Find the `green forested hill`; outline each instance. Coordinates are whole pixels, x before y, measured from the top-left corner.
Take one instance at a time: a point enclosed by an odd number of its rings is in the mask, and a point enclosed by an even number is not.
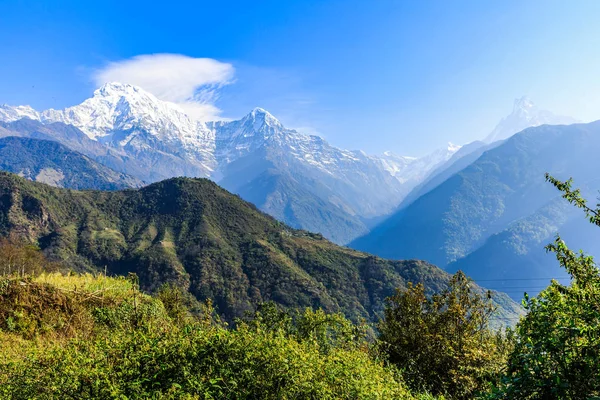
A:
[[[229,318],[238,317],[262,301],[272,300],[286,307],[321,307],[327,311],[342,311],[353,319],[364,317],[372,320],[383,307],[384,299],[409,281],[423,282],[429,291],[436,291],[446,286],[450,275],[430,264],[420,261],[389,261],[333,244],[317,235],[289,228],[206,179],[173,178],[140,189],[115,192],[71,191],[29,181],[8,173],[0,173],[0,233],[37,243],[48,255],[66,261],[68,265],[81,270],[105,269],[116,274],[137,273],[143,288],[153,290],[166,282],[173,282],[186,288],[199,299],[213,298],[220,313]],[[510,318],[520,311],[503,293],[494,297],[504,307],[503,316]]]

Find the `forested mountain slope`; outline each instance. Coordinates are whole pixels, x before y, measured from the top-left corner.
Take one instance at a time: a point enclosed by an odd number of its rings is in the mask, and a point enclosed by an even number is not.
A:
[[[386,297],[409,282],[422,282],[430,292],[437,291],[447,284],[449,275],[433,265],[420,261],[389,261],[333,244],[318,235],[292,229],[259,211],[252,205],[233,195],[206,179],[174,178],[139,189],[114,192],[73,191],[28,181],[12,174],[0,173],[0,233],[4,236],[19,237],[38,244],[50,257],[68,261],[69,265],[81,270],[106,270],[116,274],[137,273],[144,288],[153,291],[166,282],[172,282],[187,289],[199,299],[212,298],[220,311],[227,319],[242,315],[263,301],[272,300],[286,307],[320,307],[329,311],[342,311],[354,320],[361,317],[373,320],[382,308]],[[520,310],[505,294],[497,294],[493,297],[503,308],[501,315],[512,319]]]

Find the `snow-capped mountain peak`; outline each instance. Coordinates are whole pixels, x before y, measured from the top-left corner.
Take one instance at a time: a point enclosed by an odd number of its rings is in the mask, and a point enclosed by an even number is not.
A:
[[[448,142],[447,151],[449,153],[453,154],[462,148],[462,145],[458,145],[451,143],[453,142]]]
[[[218,180],[228,165],[242,158],[258,155],[279,160],[285,159],[287,163],[319,171],[331,177],[359,185],[359,180],[386,180],[402,184],[409,182],[413,185],[439,163],[446,160],[461,147],[451,144],[425,157],[420,158],[400,156],[387,151],[383,156],[369,156],[365,152],[344,150],[331,145],[321,137],[308,135],[286,127],[267,110],[257,107],[240,119],[231,121],[199,122],[191,118],[177,105],[159,99],[152,94],[139,87],[125,83],[109,82],[94,91],[93,96],[74,106],[61,110],[50,109],[39,113],[29,107],[0,107],[0,120],[12,121],[27,115],[44,123],[60,122],[77,127],[90,138],[137,159],[143,158],[150,166],[155,164],[155,156],[177,165],[156,165],[161,174],[168,176],[170,170],[197,176],[201,174]]]
[[[413,160],[417,158],[418,157],[405,156],[401,156],[391,151],[384,151],[383,154],[384,157],[392,159],[411,160]]]
[[[281,124],[279,120],[266,110],[260,107],[256,107],[248,114],[242,119],[243,124],[251,123],[253,131],[259,131],[264,128],[269,127],[274,128],[283,129],[283,125]]]
[[[532,110],[536,109],[536,106],[531,99],[527,96],[523,96],[514,100],[513,113],[524,112],[526,113],[531,111]]]
[[[438,166],[449,159],[456,152],[462,147],[449,142],[446,147],[440,148],[425,156],[420,157],[399,156],[389,151],[384,152],[382,156],[378,158],[381,167],[395,177],[402,183],[410,182],[414,185],[424,179],[432,171]]]
[[[104,85],[95,91],[93,96],[78,105],[61,110],[50,109],[41,113],[41,122],[61,122],[76,126],[93,139],[111,140],[111,136],[116,132],[143,130],[154,136],[164,136],[169,140],[176,138],[192,140],[198,135],[198,122],[190,118],[175,104],[159,100],[153,95],[136,86],[115,82],[111,82]]]
[[[142,95],[148,95],[152,96],[151,94],[144,91],[140,88],[133,85],[120,83],[121,82],[107,82],[102,86],[94,91],[94,97],[107,97],[116,96],[123,97],[135,95],[137,94]]]
[[[520,98],[515,99],[512,113],[502,119],[490,134],[483,140],[488,143],[506,139],[515,134],[529,127],[537,126],[545,124],[551,124],[555,125],[562,124],[569,124],[577,122],[574,118],[556,115],[549,111],[540,109],[533,103],[530,98],[525,95]]]
[[[254,117],[263,115],[267,115],[272,118],[274,118],[268,111],[263,108],[259,107],[255,107],[255,108],[251,110],[251,112],[247,115]]]
[[[15,106],[15,107],[4,104],[0,105],[0,121],[8,122],[12,122],[24,118],[29,118],[35,120],[39,120],[40,117],[38,112],[34,109],[28,105],[22,106]]]
[[[95,90],[92,97],[85,100],[80,104],[60,110],[50,109],[39,113],[29,107],[14,107],[4,106],[0,107],[0,120],[10,122],[25,116],[38,120],[45,124],[59,122],[76,127],[91,139],[98,141],[121,152],[134,154],[137,158],[147,157],[149,161],[158,157],[172,158],[176,157],[180,160],[177,172],[188,170],[194,174],[208,176],[215,166],[214,152],[215,142],[214,135],[203,123],[191,118],[176,104],[160,100],[152,94],[137,86],[115,82],[110,82]]]
[[[215,143],[216,149],[215,156],[219,164],[226,165],[268,144],[278,143],[279,145],[289,140],[291,136],[300,135],[296,131],[285,128],[277,118],[263,108],[257,107],[252,110],[239,120],[207,122],[206,126],[211,131],[215,138]]]

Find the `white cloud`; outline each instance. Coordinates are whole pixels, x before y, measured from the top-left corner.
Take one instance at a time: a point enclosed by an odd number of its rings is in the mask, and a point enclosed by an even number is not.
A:
[[[159,99],[176,103],[186,111],[190,116],[202,120],[218,119],[220,111],[214,104],[218,96],[218,89],[232,82],[235,71],[233,65],[208,58],[195,58],[178,54],[150,54],[136,56],[132,58],[107,64],[105,67],[95,70],[92,77],[98,87],[108,82],[118,82],[136,85],[153,94]]]

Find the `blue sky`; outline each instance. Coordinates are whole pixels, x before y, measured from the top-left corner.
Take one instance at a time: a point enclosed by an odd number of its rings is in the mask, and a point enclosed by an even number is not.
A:
[[[600,1],[384,1],[195,1],[191,2],[109,1],[21,1],[5,0],[0,3],[0,103],[29,104],[39,109],[66,107],[89,97],[100,79],[139,56],[157,54],[182,55],[182,59],[209,58],[218,61],[220,79],[199,90],[198,100],[222,117],[239,117],[257,105],[269,110],[287,126],[318,133],[337,146],[374,152],[389,150],[402,154],[421,155],[450,141],[460,144],[484,137],[511,108],[514,98],[527,95],[541,107],[586,121],[600,118]],[[209,66],[209,74],[218,73]],[[160,76],[160,65],[154,76]]]

